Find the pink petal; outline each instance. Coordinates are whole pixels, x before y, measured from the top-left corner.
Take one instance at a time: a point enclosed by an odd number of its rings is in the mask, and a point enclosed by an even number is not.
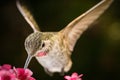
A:
[[[13,80],[14,79],[15,80],[16,76],[15,78],[15,74],[5,70],[1,70],[3,71],[0,71],[0,80]]]
[[[83,75],[84,74],[80,74],[79,77],[82,77]]]
[[[77,79],[78,75],[75,71],[74,73],[72,73],[71,77],[76,77]]]
[[[72,78],[69,80],[77,80],[77,78]]]
[[[1,66],[2,69],[9,70],[11,69],[11,65],[7,64],[3,64],[5,65]]]
[[[25,72],[23,68],[16,68],[17,74],[19,75],[23,75]]]
[[[72,78],[69,76],[64,76],[65,79],[70,80]]]
[[[35,78],[31,77],[27,80],[37,80]]]
[[[22,68],[16,68],[16,72],[17,78],[21,80],[25,80],[27,77],[26,73],[25,75],[25,70]]]
[[[27,69],[25,69],[25,74],[28,76],[32,76],[32,74],[33,74],[31,70]]]

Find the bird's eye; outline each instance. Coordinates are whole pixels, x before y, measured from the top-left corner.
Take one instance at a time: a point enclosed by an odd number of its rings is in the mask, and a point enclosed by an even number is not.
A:
[[[42,46],[42,49],[45,45],[44,41],[41,46]]]

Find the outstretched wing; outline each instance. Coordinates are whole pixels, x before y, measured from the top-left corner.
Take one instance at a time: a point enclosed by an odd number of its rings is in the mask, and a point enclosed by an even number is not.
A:
[[[17,0],[16,3],[18,9],[28,23],[30,25],[34,32],[39,31],[40,31],[39,28],[39,27],[35,21],[32,15],[25,5],[19,2],[19,0]]]
[[[68,41],[68,45],[70,46],[68,46],[71,51],[73,51],[74,46],[76,42],[81,35],[90,25],[91,24],[102,14],[105,10],[109,7],[113,0],[103,0],[97,4],[87,11],[75,19],[70,23],[62,30],[59,32],[63,32],[61,33],[66,37],[67,37]]]

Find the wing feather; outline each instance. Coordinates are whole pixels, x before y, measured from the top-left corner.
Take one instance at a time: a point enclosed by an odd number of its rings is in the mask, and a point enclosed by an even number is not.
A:
[[[109,7],[113,0],[103,0],[101,1],[90,9],[75,19],[70,23],[62,30],[59,32],[62,32],[64,36],[66,36],[68,41],[68,45],[70,50],[73,51],[73,49],[75,45],[76,42],[84,31],[98,18],[105,10]]]
[[[27,8],[26,6],[19,2],[21,1],[17,0],[16,3],[18,9],[28,23],[30,25],[34,32],[39,31],[40,31],[39,27],[34,19],[34,18],[30,12]]]

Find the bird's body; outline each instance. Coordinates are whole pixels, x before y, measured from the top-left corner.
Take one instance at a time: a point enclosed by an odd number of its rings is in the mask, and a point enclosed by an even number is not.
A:
[[[28,37],[25,42],[25,46],[27,51],[29,52],[36,53],[35,55],[40,52],[44,52],[46,54],[44,55],[37,55],[36,58],[38,61],[44,68],[47,73],[47,71],[50,72],[64,72],[62,71],[66,72],[70,69],[72,65],[71,58],[70,59],[71,55],[71,51],[68,48],[67,44],[69,44],[65,41],[68,41],[64,38],[63,40],[61,36],[62,33],[54,32],[36,32],[34,33],[33,33],[29,36]],[[43,43],[42,41],[41,43],[41,39],[45,41],[44,42],[44,45],[49,44],[49,45],[43,47],[42,50],[40,48],[43,46],[39,47],[40,46],[39,44]],[[33,52],[36,51],[38,52]]]
[[[47,73],[51,75],[51,73],[58,72],[64,73],[69,71],[72,65],[71,56],[71,54],[77,41],[81,35],[89,26],[91,24],[107,9],[112,2],[112,0],[103,0],[96,5],[90,9],[86,12],[75,19],[70,23],[63,29],[58,32],[42,32],[40,31],[38,26],[33,17],[30,13],[28,9],[23,5],[18,2],[17,1],[17,6],[19,10],[22,14],[27,22],[29,23],[32,28],[34,32],[27,37],[25,41],[25,48],[28,54],[28,58],[27,59],[24,67],[27,68],[29,63],[33,56],[34,57],[38,60],[38,61],[44,68]]]

